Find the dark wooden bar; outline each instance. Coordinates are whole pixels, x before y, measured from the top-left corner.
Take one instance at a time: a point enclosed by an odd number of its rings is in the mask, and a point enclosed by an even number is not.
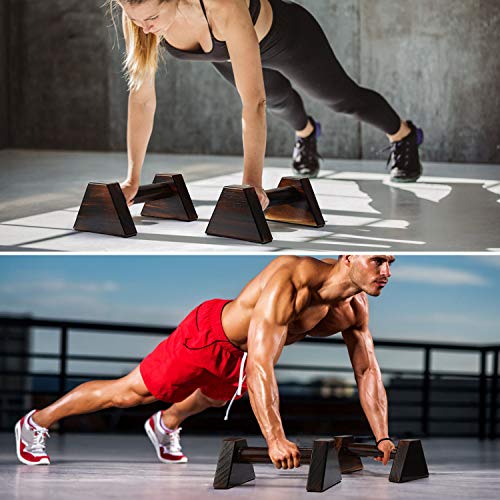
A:
[[[262,464],[268,464],[272,463],[268,453],[268,449],[260,447],[248,447],[240,450],[239,451],[236,457],[237,462],[241,463]],[[312,448],[301,448],[299,449],[301,456],[301,464],[310,464],[312,453]]]
[[[266,193],[269,199],[269,208],[286,204],[292,203],[298,201],[302,199],[302,195],[296,188],[292,186],[278,188],[266,190]]]
[[[346,447],[349,452],[354,453],[362,457],[384,457],[383,453],[377,449],[376,445],[363,444],[359,443],[355,443],[347,446]],[[391,459],[394,459],[396,455],[396,450],[393,450],[391,454]]]
[[[171,183],[167,182],[159,182],[159,183],[140,186],[136,195],[134,199],[134,204],[138,204],[150,201],[152,201],[172,196],[174,192],[171,187]]]

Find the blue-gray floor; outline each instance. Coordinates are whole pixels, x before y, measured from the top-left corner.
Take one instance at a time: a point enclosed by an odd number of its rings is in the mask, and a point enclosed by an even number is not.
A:
[[[0,434],[0,496],[2,500],[28,498],[32,500],[71,500],[142,498],[150,500],[158,499],[247,498],[258,496],[260,500],[286,500],[306,498],[318,498],[390,500],[400,499],[497,499],[500,488],[500,442],[481,442],[470,439],[424,439],[424,446],[430,474],[430,478],[402,484],[388,483],[389,468],[369,459],[364,459],[365,471],[343,476],[342,483],[323,493],[307,493],[305,488],[308,465],[296,471],[278,471],[269,465],[255,466],[257,480],[229,491],[213,490],[212,484],[220,442],[220,438],[183,436],[184,449],[190,460],[188,464],[163,465],[157,462],[153,449],[144,435],[69,435],[62,437],[56,435],[48,441],[52,465],[45,467],[30,467],[18,464],[15,455],[13,434]],[[249,439],[249,445],[263,445],[259,439]],[[305,439],[301,439],[301,446],[311,444]]]
[[[199,221],[189,223],[140,217],[141,205],[135,205],[131,210],[138,232],[136,237],[125,239],[111,236],[73,232],[72,227],[88,181],[108,182],[121,180],[125,171],[126,157],[120,153],[81,153],[14,151],[0,151],[0,251],[148,253],[272,252],[283,253],[358,251],[412,251],[470,252],[500,251],[500,166],[489,165],[426,164],[424,177],[417,183],[402,185],[390,184],[382,162],[335,160],[324,160],[321,176],[312,183],[327,226],[318,229],[278,223],[269,223],[275,241],[266,246],[204,235],[206,227],[223,185],[241,183],[241,158],[151,155],[143,173],[144,184],[150,183],[156,172],[183,172],[199,216]],[[276,187],[282,176],[290,175],[289,159],[268,159],[263,182],[266,188]]]

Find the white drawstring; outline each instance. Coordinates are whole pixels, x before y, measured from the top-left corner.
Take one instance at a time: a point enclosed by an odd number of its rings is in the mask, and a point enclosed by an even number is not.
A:
[[[246,373],[244,376],[244,370],[247,357],[247,353],[245,352],[241,360],[240,367],[239,380],[238,387],[229,404],[226,413],[224,420],[227,421],[228,419],[230,410],[232,405],[234,401],[237,396],[241,396],[242,392],[242,387],[243,383],[246,378]]]

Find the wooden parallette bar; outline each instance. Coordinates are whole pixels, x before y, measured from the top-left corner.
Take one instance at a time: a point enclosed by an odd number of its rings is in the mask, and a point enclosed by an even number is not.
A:
[[[414,439],[400,440],[396,449],[392,451],[390,457],[393,461],[389,477],[390,482],[400,483],[425,478],[429,475],[425,457],[422,446],[421,441]],[[361,461],[361,457],[383,457],[383,453],[374,445],[354,443],[354,436],[336,436],[335,441],[342,473],[346,473],[355,472],[363,469],[363,465]]]
[[[137,231],[119,183],[90,183],[87,188],[74,226],[74,230],[91,232],[126,237],[137,236]],[[183,178],[181,174],[157,174],[152,184],[140,186],[137,194],[134,200],[134,204],[145,203],[141,213],[142,216],[189,221],[197,220],[197,215]]]
[[[264,214],[254,188],[246,185],[237,185],[224,187],[206,231],[210,235],[226,237],[259,243],[268,243],[272,241],[272,236],[266,220],[296,224],[319,228],[324,226],[325,222],[308,178],[285,177],[280,180],[278,188],[266,190],[270,203]]]
[[[243,484],[254,479],[255,475],[252,464],[261,464],[272,463],[267,448],[248,447],[245,439],[235,438],[224,439],[220,453],[214,480],[214,489],[226,489]],[[314,441],[313,448],[304,448],[299,450],[301,454],[301,463],[310,464],[306,489],[310,492],[321,492],[325,491],[341,481],[341,475],[335,440],[331,439],[321,439]]]

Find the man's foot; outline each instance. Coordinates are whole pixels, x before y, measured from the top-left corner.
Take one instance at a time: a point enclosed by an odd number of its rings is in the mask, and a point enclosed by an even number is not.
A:
[[[317,151],[317,141],[321,135],[321,124],[317,122],[311,117],[308,118],[314,127],[313,132],[308,137],[304,138],[296,136],[296,141],[293,153],[293,161],[292,168],[297,175],[313,178],[317,177],[320,167],[319,157],[321,158]]]
[[[424,137],[423,131],[415,126],[411,121],[407,121],[408,125],[411,130],[410,134],[400,141],[392,143],[390,147],[391,153],[387,163],[387,167],[390,172],[390,180],[393,182],[405,183],[416,182],[422,174],[422,166],[420,161],[418,148],[423,143]]]
[[[48,429],[36,425],[30,417],[37,411],[33,410],[18,421],[15,427],[16,450],[19,461],[27,465],[46,465],[50,464],[50,460],[46,452],[46,447],[45,443],[47,438],[50,437]]]
[[[182,452],[180,441],[180,433],[181,427],[173,431],[165,431],[161,421],[162,411],[158,411],[145,422],[144,428],[156,451],[159,460],[164,463],[185,463],[189,460]]]

